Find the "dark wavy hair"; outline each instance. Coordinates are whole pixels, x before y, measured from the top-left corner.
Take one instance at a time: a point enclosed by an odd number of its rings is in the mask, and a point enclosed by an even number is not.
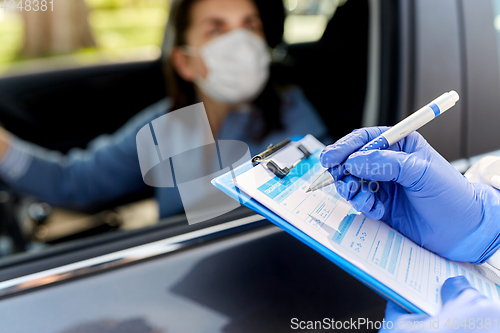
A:
[[[191,23],[191,9],[196,2],[202,0],[179,0],[173,2],[170,16],[169,29],[167,33],[167,38],[170,38],[168,52],[165,58],[164,67],[167,84],[167,92],[173,103],[170,110],[176,110],[199,102],[197,99],[193,84],[182,79],[176,71],[171,61],[171,53],[174,47],[186,45],[186,33]],[[262,119],[263,127],[259,133],[252,133],[252,139],[256,141],[260,141],[273,130],[283,128],[280,114],[281,112],[282,101],[278,92],[278,86],[270,79],[263,91],[252,104],[254,107],[252,117],[258,118]],[[264,29],[266,32],[266,27],[264,24]]]

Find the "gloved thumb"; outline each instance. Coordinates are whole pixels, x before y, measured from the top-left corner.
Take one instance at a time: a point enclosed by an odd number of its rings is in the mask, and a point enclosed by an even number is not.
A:
[[[408,315],[409,313],[405,310],[401,308],[401,307],[390,301],[389,301],[386,306],[384,319],[387,321],[397,322],[397,319],[403,315]]]
[[[407,162],[411,155],[404,152],[389,150],[373,150],[369,151],[362,151],[354,153],[345,161],[345,169],[351,174],[355,176],[366,180],[383,181],[399,181],[402,172],[420,173],[424,172],[419,170],[413,164],[411,168],[405,168]]]
[[[384,324],[383,328],[379,330],[379,333],[386,333],[393,332],[398,329],[402,323],[403,325],[408,322],[422,322],[430,317],[425,314],[410,314],[406,311],[397,305],[392,302],[388,302],[386,308],[385,315],[384,319],[386,323]],[[403,330],[403,332],[409,332],[409,330]]]
[[[469,282],[465,276],[456,276],[458,277],[453,277],[446,280],[443,285],[441,289],[441,296],[444,305],[448,302],[452,301],[458,297],[462,292],[468,289],[474,289]]]

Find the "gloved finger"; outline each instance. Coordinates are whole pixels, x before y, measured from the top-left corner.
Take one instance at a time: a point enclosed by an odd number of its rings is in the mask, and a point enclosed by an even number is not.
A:
[[[490,184],[494,187],[500,190],[500,176],[498,175],[496,175],[492,177],[490,181]]]
[[[345,165],[343,164],[339,164],[341,165],[338,165],[329,169],[327,169],[330,174],[331,174],[335,181],[343,179],[346,175],[350,175],[349,174],[345,169]]]
[[[441,288],[441,295],[443,303],[444,304],[454,300],[464,291],[468,289],[474,289],[469,282],[465,276],[456,276],[458,277],[453,277],[446,280]]]
[[[386,213],[390,212],[392,204],[391,203],[393,196],[395,184],[393,183],[384,183],[373,181],[370,182],[379,186],[378,188],[374,188],[370,187],[371,191],[375,193],[375,202],[372,209],[368,212],[364,212],[365,216],[371,219],[378,220],[386,221],[390,220],[386,214]],[[389,222],[388,224],[392,226]]]
[[[386,307],[385,311],[385,315],[384,317],[386,321],[391,321],[396,322],[399,317],[403,315],[408,315],[409,313],[405,310],[391,301],[388,301]]]
[[[386,307],[385,311],[384,320],[387,324],[388,322],[397,323],[401,321],[400,318],[403,316],[408,314],[407,312],[397,305],[390,301],[388,301]],[[378,333],[385,333],[393,331],[394,327],[394,325],[392,325],[392,329],[390,329],[385,324],[384,327],[380,329]]]
[[[363,179],[382,181],[393,181],[397,179],[402,167],[409,155],[405,153],[386,150],[369,150],[371,151],[356,152],[349,156],[345,163],[345,169],[351,174]]]
[[[348,175],[349,179],[351,179],[351,183],[345,181],[340,181],[336,182],[337,191],[342,197],[350,202],[357,211],[362,213],[367,217],[371,219],[378,220],[384,216],[386,210],[384,205],[378,197],[378,193],[371,190],[368,186],[365,180],[364,185],[362,181],[351,175]],[[356,181],[358,183],[353,183],[352,181]]]
[[[379,181],[395,181],[404,186],[409,186],[416,183],[428,169],[426,166],[427,161],[408,153],[388,150],[373,150],[371,151],[357,152],[351,155],[347,160],[345,164],[346,170],[353,175],[363,179]]]
[[[370,191],[366,185],[364,185],[353,198],[349,201],[356,210],[366,215],[365,213],[369,213],[372,209],[374,207],[375,201],[375,194]]]
[[[363,212],[364,215],[369,218],[375,220],[381,220],[385,214],[386,210],[384,205],[377,195],[374,195],[375,201],[371,210],[366,212]]]
[[[403,139],[397,142],[397,143],[390,147],[390,148],[394,148],[392,150],[405,152],[407,153],[411,153],[416,151],[429,144],[427,142],[421,134],[415,131],[413,132],[412,132]]]
[[[360,190],[362,185],[361,183],[361,179],[358,178],[352,175],[349,175],[338,181],[335,184],[337,191],[345,200],[350,201]]]
[[[410,314],[400,307],[392,302],[388,302],[386,306],[385,314],[384,319],[385,323],[378,333],[383,333],[392,332],[396,330],[405,332],[412,331],[405,328],[404,324],[408,322],[423,321],[431,317],[424,315],[420,315]],[[404,325],[401,328],[401,323]]]
[[[343,163],[347,158],[349,156],[370,141],[375,138],[388,129],[388,127],[371,127],[369,128],[363,128],[355,131],[345,136],[323,150],[320,156],[320,160],[323,167],[330,168],[337,166]]]

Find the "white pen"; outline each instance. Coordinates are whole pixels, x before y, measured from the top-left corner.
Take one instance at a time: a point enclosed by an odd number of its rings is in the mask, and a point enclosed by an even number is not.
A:
[[[429,122],[455,105],[459,98],[458,92],[453,91],[449,91],[451,92],[445,93],[409,116],[362,147],[359,151],[363,151],[381,149],[385,149],[399,141],[411,133],[417,130]],[[334,183],[335,181],[332,175],[327,170],[322,173],[322,175],[312,183],[306,193],[325,187]]]

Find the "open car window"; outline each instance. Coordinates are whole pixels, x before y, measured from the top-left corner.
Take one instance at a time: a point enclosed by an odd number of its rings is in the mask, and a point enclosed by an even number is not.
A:
[[[30,24],[41,17],[53,21],[52,10],[33,12],[0,8],[0,38],[10,42],[0,52],[0,90],[0,123],[19,138],[51,150],[66,154],[74,149],[83,149],[96,137],[112,134],[143,109],[165,100],[167,91],[161,54],[161,49],[170,11],[170,2],[165,0],[79,0],[82,11],[74,22],[63,20],[62,25],[83,24],[87,42],[58,52],[55,48],[39,49],[28,43]],[[70,255],[50,265],[67,264],[79,258],[83,260],[99,252],[107,244],[106,250],[119,250],[145,241],[162,239],[164,233],[176,235],[255,215],[243,207],[226,216],[195,226],[189,226],[186,217],[182,215],[161,219],[153,187],[110,203],[88,209],[69,209],[50,204],[33,196],[20,194],[5,184],[0,184],[0,266],[5,274],[0,279],[4,280],[16,276],[10,269],[24,262],[32,263],[74,251],[89,249],[88,253],[77,258]],[[298,68],[296,72],[302,82],[291,82],[305,88],[309,82],[307,62],[316,53],[322,52],[328,41],[320,42],[330,21],[346,1],[337,0],[287,1],[271,8],[285,13],[284,34],[282,40],[283,25],[276,28],[280,38],[268,38],[272,46],[287,44]],[[360,56],[350,60],[360,63],[355,98],[360,100],[355,106],[352,126],[359,126],[365,90],[366,41],[357,38],[360,49],[350,48]],[[305,92],[320,114],[330,116],[328,103],[310,86]],[[342,22],[360,11],[347,9],[342,18]],[[269,6],[267,1],[258,0],[257,4],[264,13]],[[50,40],[52,31],[46,32],[41,27],[38,32]],[[58,2],[54,1],[54,12],[65,7]],[[334,71],[337,63],[328,63],[328,71]],[[38,265],[26,269],[25,273],[36,271]],[[327,51],[334,53],[341,45],[335,44],[335,48]],[[323,85],[323,77],[316,85]],[[335,38],[334,34],[329,34],[327,38]],[[267,19],[275,19],[267,13]],[[71,109],[71,119],[67,116]]]
[[[284,0],[284,4],[287,11],[287,15],[285,23],[284,41],[289,44],[309,42],[313,42],[318,41],[322,37],[328,22],[335,13],[338,7],[344,5],[347,0]]]
[[[84,0],[62,1],[58,0],[36,1],[17,0],[7,1],[1,0],[0,8],[0,75],[33,72],[93,65],[107,63],[120,63],[124,62],[156,59],[160,57],[160,49],[167,20],[170,2],[166,0],[137,1],[117,0]]]

